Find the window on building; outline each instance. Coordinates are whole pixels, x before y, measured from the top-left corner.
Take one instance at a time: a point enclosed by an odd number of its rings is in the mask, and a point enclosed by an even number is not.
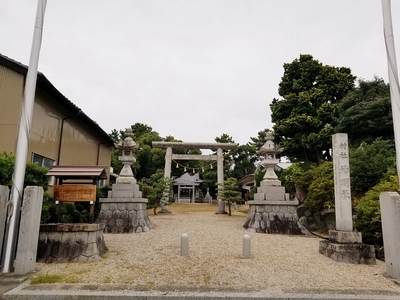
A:
[[[100,179],[96,180],[96,186],[99,187],[104,187],[106,182],[106,180],[104,179]]]
[[[48,169],[49,169],[54,165],[55,161],[55,160],[50,159],[39,155],[34,153],[33,156],[32,161],[33,163],[37,163],[39,166],[44,167]]]
[[[45,167],[45,168],[49,169],[55,164],[55,160],[50,159],[39,155],[35,153],[33,153],[32,161],[33,163],[37,163],[40,167]],[[53,185],[54,183],[54,176],[51,176],[50,180],[49,178],[49,185]]]

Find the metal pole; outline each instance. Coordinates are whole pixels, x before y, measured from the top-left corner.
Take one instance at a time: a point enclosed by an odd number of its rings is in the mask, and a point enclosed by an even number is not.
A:
[[[29,143],[29,134],[31,126],[36,86],[39,56],[41,45],[43,25],[44,16],[47,0],[38,0],[37,10],[29,66],[25,84],[25,89],[20,122],[16,153],[16,157],[11,194],[12,214],[9,218],[7,226],[3,251],[2,264],[2,273],[8,273],[13,271],[13,265],[16,247],[20,208],[22,203],[22,196],[26,165],[26,161]]]
[[[384,25],[384,34],[388,65],[388,70],[390,89],[393,122],[395,139],[396,157],[396,162],[399,184],[400,186],[400,117],[400,93],[398,75],[396,57],[392,23],[391,10],[391,0],[382,0],[383,21]]]

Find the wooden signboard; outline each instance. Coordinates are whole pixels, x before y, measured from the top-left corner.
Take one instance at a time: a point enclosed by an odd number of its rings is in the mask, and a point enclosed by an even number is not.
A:
[[[54,197],[56,201],[65,202],[69,202],[90,201],[96,201],[96,185],[89,185],[81,184],[79,185],[54,185]]]

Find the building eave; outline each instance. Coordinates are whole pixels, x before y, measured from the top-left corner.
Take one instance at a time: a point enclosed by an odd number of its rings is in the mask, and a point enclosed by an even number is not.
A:
[[[38,72],[37,81],[37,86],[48,94],[56,100],[59,105],[60,105],[70,112],[74,116],[95,132],[108,143],[112,146],[114,146],[115,141],[93,120],[87,115],[83,111],[60,92],[46,77],[42,72]],[[29,68],[21,63],[0,54],[0,64],[22,75],[26,76]]]

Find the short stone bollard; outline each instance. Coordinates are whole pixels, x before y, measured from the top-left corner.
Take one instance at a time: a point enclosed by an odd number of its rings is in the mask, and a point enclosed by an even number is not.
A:
[[[250,258],[251,254],[251,240],[250,236],[246,234],[246,235],[243,236],[243,255],[242,253],[243,258]]]
[[[185,232],[181,237],[181,256],[187,256],[189,253],[189,241],[188,236]]]

